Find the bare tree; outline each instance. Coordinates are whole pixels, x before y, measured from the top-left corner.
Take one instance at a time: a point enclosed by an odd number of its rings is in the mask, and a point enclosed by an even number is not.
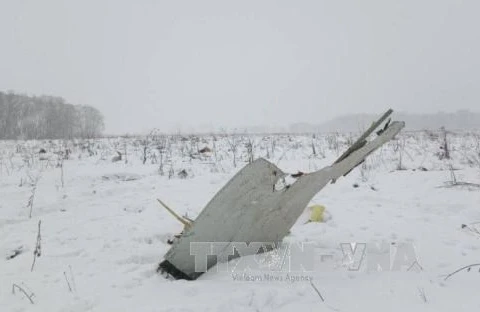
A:
[[[168,140],[167,136],[163,135],[156,135],[154,139],[155,144],[159,154],[159,168],[158,170],[159,174],[163,176],[165,174],[164,167],[167,151],[169,147],[168,146]]]
[[[254,137],[246,135],[246,141],[245,146],[247,151],[248,163],[252,163],[254,161],[255,157],[255,150],[257,145]]]
[[[445,128],[446,127],[442,127],[441,129],[443,136],[443,149],[444,153],[443,154],[443,158],[448,159],[450,159],[450,153],[448,144],[447,139],[447,132]]]
[[[46,96],[29,96],[12,92],[6,93],[0,92],[0,139],[43,139],[47,138],[52,139],[66,138],[70,139],[75,137],[90,138],[96,137],[100,135],[104,128],[103,116],[97,109],[90,106],[69,104],[62,97]]]
[[[240,143],[240,139],[238,135],[234,133],[230,134],[231,135],[225,134],[225,136],[226,140],[229,147],[229,149],[232,155],[233,166],[236,168],[237,164],[237,159],[238,147]]]

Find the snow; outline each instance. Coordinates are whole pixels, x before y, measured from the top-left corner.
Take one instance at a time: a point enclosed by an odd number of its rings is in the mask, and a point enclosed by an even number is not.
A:
[[[0,311],[332,311],[477,311],[480,307],[478,292],[480,277],[477,267],[460,272],[445,280],[446,275],[464,266],[480,262],[480,235],[473,231],[480,220],[480,188],[474,186],[450,185],[452,167],[457,181],[480,184],[480,135],[476,133],[452,133],[448,136],[452,159],[441,159],[442,137],[432,132],[405,132],[369,157],[364,164],[321,191],[310,203],[324,205],[332,218],[325,223],[307,223],[308,208],[285,240],[292,243],[313,242],[320,253],[334,255],[337,261],[329,270],[306,272],[325,301],[320,298],[309,281],[290,281],[287,277],[288,272],[275,272],[281,281],[238,279],[231,273],[213,269],[195,281],[171,281],[155,271],[169,247],[167,240],[181,231],[182,225],[157,204],[156,198],[160,198],[178,212],[194,218],[212,197],[247,161],[246,148],[240,143],[237,157],[238,167],[234,168],[228,138],[207,136],[185,138],[171,137],[164,158],[164,176],[158,173],[160,155],[154,140],[149,143],[147,163],[142,165],[142,140],[138,138],[113,138],[85,141],[0,141]],[[310,172],[331,164],[356,135],[324,134],[315,137],[304,135],[249,136],[255,143],[255,157],[265,157],[287,172]],[[413,244],[421,270],[377,271],[350,271],[341,260],[340,243],[373,243]],[[31,270],[40,219],[42,253]],[[32,191],[31,181],[40,176],[36,189],[31,218],[27,204]],[[127,147],[127,161],[111,162],[116,150],[122,152]],[[18,289],[12,294],[12,284],[20,286],[29,294],[34,293],[33,303]],[[66,148],[71,149],[70,159],[62,161],[58,152]],[[194,152],[205,146],[212,148],[216,151],[203,155]],[[261,270],[247,273],[251,276],[265,276]],[[177,175],[183,168],[189,174],[185,179]],[[47,155],[38,155],[41,146],[47,150]],[[312,155],[312,140],[318,155]],[[8,260],[16,249],[21,253]],[[239,138],[243,143],[246,135]]]

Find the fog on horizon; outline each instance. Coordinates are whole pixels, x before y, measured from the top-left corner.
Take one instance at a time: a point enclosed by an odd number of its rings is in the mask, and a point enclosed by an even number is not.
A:
[[[189,130],[208,127],[215,129],[261,125],[278,126],[299,122],[320,123],[337,116],[352,113],[381,113],[390,107],[398,111],[424,113],[465,109],[478,110],[480,99],[480,40],[479,1],[411,1],[196,1],[123,1],[4,0],[0,6],[0,90],[59,96],[74,104],[84,104],[96,107],[105,115],[106,133],[144,132],[154,127],[166,131]]]

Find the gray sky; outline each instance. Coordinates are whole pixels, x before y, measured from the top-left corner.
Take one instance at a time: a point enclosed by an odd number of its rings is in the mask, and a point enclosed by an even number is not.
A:
[[[107,132],[118,133],[145,131],[154,127],[166,130],[186,130],[203,125],[234,127],[259,124],[276,125],[298,122],[320,123],[333,117],[351,112],[380,113],[387,107],[409,112],[454,111],[461,108],[478,110],[480,97],[480,1],[440,0],[390,1],[385,0],[341,1],[226,1],[165,1],[143,0],[134,1],[0,0],[0,90],[62,96],[71,103],[92,105],[101,110],[106,118]]]

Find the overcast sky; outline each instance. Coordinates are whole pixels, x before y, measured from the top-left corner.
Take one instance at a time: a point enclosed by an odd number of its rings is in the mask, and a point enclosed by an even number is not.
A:
[[[480,1],[436,0],[389,1],[385,0],[275,1],[230,1],[80,0],[76,1],[56,0],[0,0],[0,90],[61,96],[71,103],[96,106],[105,115],[107,133],[141,132],[154,127],[166,130],[189,129],[203,125],[230,128],[251,125],[279,125],[297,122],[321,122],[349,112],[381,113],[388,107],[408,112],[451,111],[464,109],[479,110],[480,96]]]

